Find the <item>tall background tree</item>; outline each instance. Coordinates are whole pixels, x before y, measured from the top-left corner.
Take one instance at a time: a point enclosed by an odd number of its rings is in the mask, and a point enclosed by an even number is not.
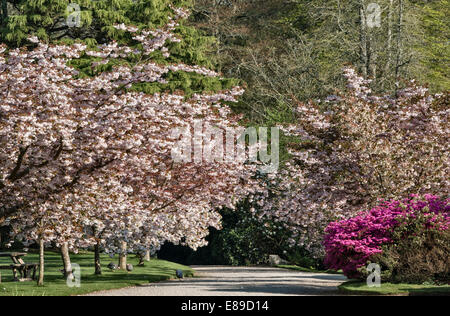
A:
[[[249,86],[237,109],[245,113],[251,121],[266,122],[292,121],[296,102],[323,98],[346,86],[341,74],[342,65],[351,63],[367,79],[372,79],[371,86],[372,90],[394,93],[398,88],[396,83],[400,78],[417,79],[423,84],[429,84],[432,93],[449,90],[448,67],[448,41],[450,26],[447,19],[449,7],[447,0],[420,1],[404,0],[380,0],[376,1],[362,0],[283,0],[245,1],[237,0],[221,1],[195,0],[194,13],[191,18],[193,25],[218,38],[214,53],[219,59],[221,70],[228,75],[242,78]],[[376,15],[379,7],[380,23],[376,23]]]

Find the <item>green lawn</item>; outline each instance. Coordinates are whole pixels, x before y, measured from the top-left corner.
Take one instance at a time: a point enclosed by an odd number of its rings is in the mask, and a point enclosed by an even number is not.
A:
[[[342,274],[342,271],[328,270],[318,270],[316,269],[303,267],[295,265],[278,265],[275,267],[281,268],[299,271],[304,272],[321,273],[338,274]]]
[[[178,268],[184,271],[184,275],[189,277],[194,275],[194,271],[188,267],[162,260],[153,259],[149,262],[145,262],[145,267],[137,267],[138,259],[133,256],[129,256],[128,260],[134,267],[134,271],[130,272],[120,271],[111,272],[106,266],[113,261],[117,263],[118,259],[107,256],[102,256],[102,262],[103,274],[99,276],[94,275],[94,254],[89,252],[85,252],[75,255],[71,255],[72,263],[78,263],[81,267],[81,286],[78,288],[70,288],[68,287],[59,270],[62,269],[62,261],[59,253],[50,252],[46,252],[45,279],[45,285],[42,287],[38,287],[35,282],[12,282],[12,272],[5,270],[1,270],[0,296],[66,296],[84,294],[97,291],[133,286],[175,278],[175,272]],[[24,258],[25,262],[32,263],[39,263],[37,254],[31,253]],[[9,258],[0,258],[0,265],[13,263]]]
[[[381,283],[381,287],[368,287],[366,282],[352,280],[347,282],[346,282],[339,286],[340,291],[347,294],[381,295],[450,295],[450,285],[445,285],[439,286],[435,285],[403,284]]]

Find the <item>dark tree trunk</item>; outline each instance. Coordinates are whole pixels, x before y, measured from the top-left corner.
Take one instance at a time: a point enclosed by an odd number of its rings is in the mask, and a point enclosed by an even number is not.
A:
[[[145,266],[145,262],[149,262],[150,260],[150,252],[148,249],[147,251],[138,253],[139,262],[138,266]]]
[[[97,275],[101,275],[102,273],[100,257],[100,247],[99,243],[97,243],[94,248],[95,254],[95,274]]]
[[[145,255],[141,253],[140,253],[136,256],[138,256],[139,260],[138,266],[142,266],[141,267],[145,266],[145,260],[144,262]]]

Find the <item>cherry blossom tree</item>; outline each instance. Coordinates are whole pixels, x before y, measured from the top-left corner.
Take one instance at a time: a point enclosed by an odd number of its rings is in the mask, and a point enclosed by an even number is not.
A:
[[[194,65],[152,62],[153,54],[160,53],[169,60],[170,54],[167,44],[180,40],[172,32],[188,12],[174,8],[175,15],[164,27],[154,30],[140,30],[134,26],[116,25],[117,29],[132,35],[137,44],[131,47],[112,42],[90,50],[83,44],[68,46],[43,43],[36,38],[29,38],[36,46],[32,49],[21,48],[9,50],[3,45],[0,50],[0,216],[13,226],[15,234],[24,240],[52,242],[73,250],[103,243],[110,251],[117,252],[113,240],[134,241],[130,247],[158,247],[163,239],[182,240],[194,247],[202,245],[208,226],[218,226],[220,217],[213,209],[222,206],[233,207],[235,201],[253,188],[252,176],[256,167],[238,160],[232,161],[174,162],[171,154],[179,139],[172,137],[175,128],[190,128],[198,118],[205,123],[220,129],[237,128],[239,119],[221,100],[231,102],[243,92],[239,87],[213,94],[196,94],[189,97],[180,92],[150,94],[133,89],[141,83],[166,82],[167,74],[177,72],[192,72],[203,76],[220,77],[215,71]],[[94,77],[84,77],[70,65],[71,60],[91,55]],[[71,272],[66,263],[65,272]]]
[[[426,88],[416,86],[412,80],[405,89],[397,92],[395,96],[372,94],[368,87],[369,81],[362,78],[351,68],[344,68],[344,74],[348,81],[348,91],[331,96],[320,102],[299,103],[297,110],[297,123],[283,128],[286,134],[296,137],[289,145],[292,158],[280,174],[267,181],[267,192],[254,198],[260,207],[254,213],[261,217],[267,217],[282,223],[292,231],[291,245],[301,245],[316,258],[322,258],[324,254],[322,242],[325,227],[332,221],[350,217],[360,210],[367,209],[381,199],[400,199],[411,194],[425,194],[448,195],[450,186],[448,175],[450,171],[449,94],[431,95]]]

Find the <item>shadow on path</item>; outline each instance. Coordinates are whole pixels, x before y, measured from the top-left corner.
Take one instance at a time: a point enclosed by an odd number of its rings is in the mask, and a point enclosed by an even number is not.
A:
[[[321,274],[266,267],[234,267],[212,266],[192,266],[197,272],[197,277],[189,279],[177,280],[155,284],[144,285],[139,287],[145,292],[145,288],[149,293],[158,291],[176,294],[181,292],[187,295],[200,296],[240,295],[244,296],[271,295],[338,295],[337,286],[346,280],[346,276],[335,274]]]

